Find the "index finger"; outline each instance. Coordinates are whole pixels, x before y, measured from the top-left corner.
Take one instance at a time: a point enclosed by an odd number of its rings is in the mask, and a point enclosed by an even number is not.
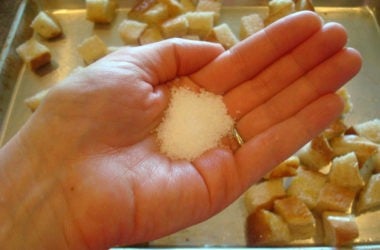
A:
[[[209,64],[197,72],[191,75],[192,80],[207,90],[218,94],[222,94],[239,84],[250,79],[281,57],[296,47],[315,33],[322,28],[322,20],[318,15],[312,12],[300,12],[284,18],[276,22],[252,36],[242,41],[235,46],[223,53]]]

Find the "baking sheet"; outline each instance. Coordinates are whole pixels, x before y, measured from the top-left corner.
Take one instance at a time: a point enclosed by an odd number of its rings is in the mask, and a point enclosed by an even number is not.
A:
[[[45,1],[38,1],[24,0],[17,14],[0,61],[0,145],[6,143],[20,128],[32,114],[24,104],[24,99],[58,82],[69,74],[75,68],[84,65],[77,53],[77,45],[84,39],[94,34],[98,35],[110,46],[121,46],[122,42],[115,31],[117,24],[126,17],[126,13],[135,1],[119,1],[120,5],[117,17],[111,25],[95,25],[85,19],[84,1],[67,0]],[[347,119],[348,123],[353,124],[375,118],[380,118],[380,69],[380,44],[379,17],[380,1],[331,1],[315,0],[316,11],[327,21],[337,21],[345,26],[349,35],[349,45],[358,49],[363,57],[363,69],[347,86],[354,105],[354,109]],[[149,246],[245,246],[244,230],[245,212],[243,204],[239,199],[224,211],[207,221],[164,238],[151,242]],[[40,8],[53,12],[63,26],[64,37],[51,41],[42,41],[52,50],[53,64],[35,73],[25,67],[15,53],[15,48],[32,35],[29,24]],[[222,12],[221,21],[227,22],[238,35],[239,21],[241,16],[252,13],[266,15],[266,1],[256,0],[225,0]],[[357,218],[361,238],[355,242],[362,245],[380,244],[380,217],[380,211],[363,215]],[[307,246],[313,244],[313,239],[291,243]],[[319,245],[320,239],[316,239]]]

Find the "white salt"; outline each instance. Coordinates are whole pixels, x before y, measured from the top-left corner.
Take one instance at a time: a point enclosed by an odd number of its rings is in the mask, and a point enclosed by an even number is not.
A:
[[[171,98],[163,119],[157,130],[157,137],[160,143],[160,151],[172,159],[182,159],[191,161],[209,149],[219,146],[222,138],[231,132],[235,121],[228,115],[226,107],[221,96],[203,90],[198,93],[194,92],[183,87],[173,87],[171,90]]]

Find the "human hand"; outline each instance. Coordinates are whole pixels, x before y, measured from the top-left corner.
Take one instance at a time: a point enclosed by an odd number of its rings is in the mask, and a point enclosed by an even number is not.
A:
[[[59,246],[70,248],[105,248],[118,244],[130,244],[152,240],[201,221],[220,211],[233,201],[250,185],[316,135],[342,112],[342,101],[333,93],[358,72],[361,63],[360,56],[352,49],[343,48],[346,42],[346,34],[343,28],[336,24],[323,25],[319,17],[311,13],[300,13],[286,18],[224,52],[220,46],[207,43],[173,40],[137,48],[123,48],[66,79],[52,90],[45,101],[22,129],[0,152],[0,158],[5,159],[0,174],[0,180],[8,179],[0,185],[3,199],[8,201],[3,218],[13,218],[13,223],[5,223],[10,229],[8,243],[22,237],[21,245],[28,241],[18,232],[31,232],[28,246]],[[229,112],[237,121],[236,126],[245,142],[239,149],[217,148],[208,151],[192,162],[170,160],[160,152],[151,131],[158,125],[168,102],[168,83],[181,76],[182,84],[190,83],[222,95]],[[22,207],[15,212],[9,212],[11,207],[20,206],[20,196],[14,196],[10,191],[25,194],[21,200]],[[14,159],[22,151],[23,159]],[[20,183],[18,172],[23,177]]]

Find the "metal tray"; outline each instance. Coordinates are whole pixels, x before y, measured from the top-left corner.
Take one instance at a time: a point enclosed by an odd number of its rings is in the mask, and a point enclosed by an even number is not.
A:
[[[121,46],[122,42],[115,31],[118,23],[126,17],[126,13],[135,1],[129,0],[120,0],[117,18],[111,25],[95,25],[85,19],[85,9],[84,1],[70,0],[34,0],[23,0],[15,17],[0,58],[0,146],[7,142],[20,128],[32,114],[24,104],[24,99],[58,82],[69,74],[75,67],[84,65],[77,53],[76,47],[84,39],[95,33],[101,37],[109,46]],[[337,21],[345,26],[349,35],[349,46],[355,47],[362,53],[364,64],[361,72],[347,85],[354,105],[354,109],[347,119],[348,123],[352,124],[380,117],[380,69],[380,32],[379,28],[380,14],[380,1],[374,0],[314,0],[316,11],[327,21]],[[240,247],[245,246],[244,225],[246,216],[242,200],[238,200],[229,207],[209,220],[164,238],[151,242],[149,246],[219,246]],[[37,72],[30,72],[15,53],[15,48],[24,41],[33,35],[29,24],[40,9],[47,10],[53,12],[63,26],[64,37],[51,41],[43,41],[52,51],[53,61],[51,65]],[[222,12],[221,21],[228,23],[238,35],[240,16],[254,12],[265,16],[267,1],[263,0],[225,0]],[[373,212],[357,217],[361,237],[355,242],[358,246],[373,247],[380,243],[380,212]],[[321,244],[320,238],[319,239],[294,242],[290,245],[313,246]]]

